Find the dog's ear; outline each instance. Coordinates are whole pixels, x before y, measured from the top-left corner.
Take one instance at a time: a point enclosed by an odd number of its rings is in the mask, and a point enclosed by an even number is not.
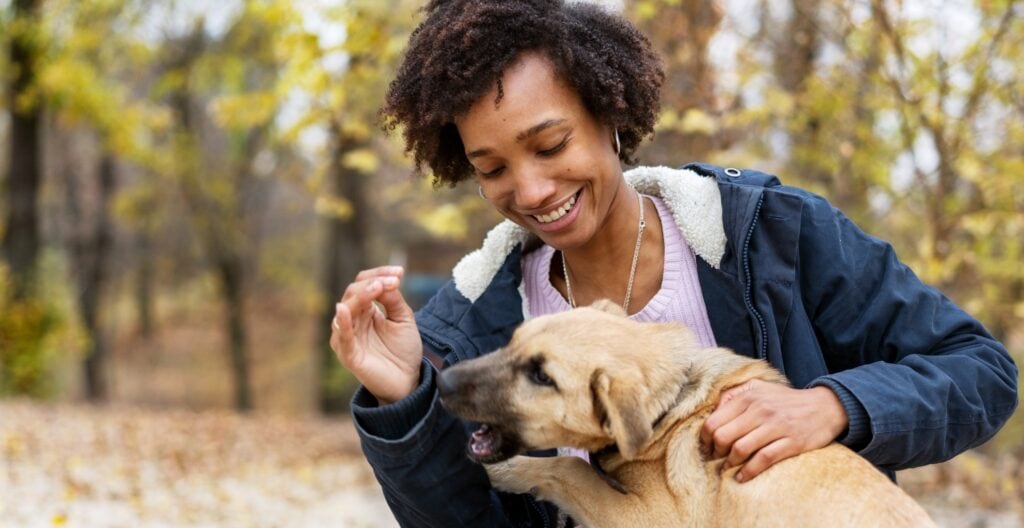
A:
[[[644,415],[642,406],[637,394],[621,390],[604,371],[598,370],[591,376],[591,388],[595,417],[600,420],[606,433],[614,439],[623,458],[627,460],[633,460],[640,450],[648,441],[653,434],[652,425]]]
[[[622,306],[607,299],[599,299],[591,304],[589,307],[608,313],[625,317],[627,315]]]

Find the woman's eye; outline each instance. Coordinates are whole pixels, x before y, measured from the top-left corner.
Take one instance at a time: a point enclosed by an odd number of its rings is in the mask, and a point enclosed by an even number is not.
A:
[[[563,149],[568,143],[570,138],[567,135],[559,144],[549,149],[543,150],[538,153],[544,156],[549,156],[557,153]]]
[[[498,168],[485,172],[478,169],[477,171],[480,177],[487,178],[497,176],[502,171],[504,167],[498,167]]]

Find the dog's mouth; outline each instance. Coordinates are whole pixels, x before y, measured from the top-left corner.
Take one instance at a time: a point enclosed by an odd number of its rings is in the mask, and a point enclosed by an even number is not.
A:
[[[513,436],[504,434],[493,426],[488,424],[484,424],[473,432],[468,441],[467,450],[469,457],[480,463],[494,463],[503,461],[514,456],[518,451],[517,442]]]

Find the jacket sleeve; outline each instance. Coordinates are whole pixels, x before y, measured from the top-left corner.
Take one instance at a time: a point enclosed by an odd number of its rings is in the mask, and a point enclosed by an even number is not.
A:
[[[944,461],[991,438],[1011,415],[1017,404],[1017,369],[1004,347],[978,322],[934,288],[922,283],[910,269],[900,262],[890,244],[868,235],[820,197],[807,200],[800,230],[800,279],[807,313],[812,319],[832,374],[815,380],[812,385],[829,385],[840,397],[851,418],[847,439],[854,439],[860,454],[877,466],[896,470]]]
[[[386,499],[399,524],[404,527],[513,526],[503,513],[500,501],[491,488],[484,469],[464,455],[468,436],[463,424],[440,407],[434,378],[435,370],[425,359],[421,368],[421,383],[406,399],[388,405],[378,406],[375,398],[360,386],[352,401],[352,413],[364,453],[382,487]]]

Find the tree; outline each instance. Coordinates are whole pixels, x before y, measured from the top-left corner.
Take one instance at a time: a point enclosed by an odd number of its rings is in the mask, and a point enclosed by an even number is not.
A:
[[[645,163],[681,164],[687,161],[705,161],[713,151],[726,148],[731,141],[720,120],[724,108],[717,94],[716,72],[710,61],[709,48],[711,41],[718,31],[723,15],[717,3],[711,0],[682,1],[676,0],[641,0],[632,4],[629,14],[665,59],[666,81],[663,93],[663,109],[657,133],[651,145],[644,148]]]
[[[42,111],[35,89],[35,81],[44,40],[39,29],[40,0],[12,0],[12,19],[8,24],[11,85],[8,94],[8,104],[11,114],[8,173],[4,182],[7,199],[7,211],[2,225],[3,231],[2,250],[12,272],[15,299],[22,299],[30,294],[40,249],[38,198],[41,181],[41,160],[42,152],[40,132]]]
[[[178,124],[168,165],[189,211],[191,223],[203,254],[214,272],[226,313],[229,358],[234,384],[235,407],[240,410],[251,409],[253,405],[248,353],[248,335],[245,304],[256,244],[255,230],[269,193],[264,181],[258,177],[254,163],[268,146],[282,97],[278,75],[285,58],[275,46],[282,32],[295,24],[296,15],[288,2],[253,2],[246,3],[221,38],[213,38],[204,31],[202,20],[197,20],[190,33],[168,44],[165,79],[170,105],[174,110]]]
[[[394,69],[397,56],[412,27],[413,3],[404,0],[376,1],[356,0],[318,14],[345,34],[344,40],[338,45],[325,43],[323,37],[312,32],[296,34],[288,41],[293,59],[289,69],[291,85],[307,94],[310,101],[305,115],[299,119],[290,134],[294,135],[311,126],[323,127],[327,134],[326,165],[320,169],[322,176],[317,178],[317,210],[323,220],[322,264],[319,273],[320,290],[325,297],[318,312],[314,347],[320,374],[318,400],[322,412],[337,412],[347,407],[348,390],[340,366],[328,345],[336,298],[359,270],[370,267],[375,209],[371,205],[371,176],[381,183],[382,154],[373,140],[377,123],[377,109],[382,103],[387,81]]]
[[[76,306],[87,340],[84,362],[85,393],[89,400],[100,401],[108,397],[107,365],[109,352],[102,320],[104,292],[114,264],[111,258],[114,247],[113,201],[118,187],[116,174],[120,159],[143,164],[151,154],[141,140],[152,125],[152,109],[142,101],[130,100],[131,83],[148,54],[144,46],[127,31],[117,29],[137,27],[141,10],[138,3],[129,1],[91,2],[51,0],[44,11],[43,28],[51,37],[46,60],[41,63],[38,75],[38,94],[50,111],[45,140],[54,147],[55,185],[62,185],[64,202],[60,210],[65,213],[61,227],[68,258]],[[76,160],[74,144],[94,144],[96,153]]]
[[[904,164],[913,180],[898,191],[902,207],[911,212],[899,222],[901,242],[914,250],[910,260],[923,277],[959,299],[971,311],[982,317],[997,336],[1008,337],[1024,313],[1024,272],[1020,265],[1024,236],[1024,175],[1024,152],[1021,148],[1021,87],[1024,81],[1017,67],[1024,44],[1024,23],[1019,2],[977,2],[972,13],[978,19],[978,31],[958,46],[944,45],[946,28],[938,21],[915,19],[899,13],[899,7],[877,0],[871,3],[872,24],[877,28],[888,59],[880,64],[877,73],[888,96],[896,125],[892,137],[902,150]],[[925,47],[912,44],[929,38],[934,45]]]

